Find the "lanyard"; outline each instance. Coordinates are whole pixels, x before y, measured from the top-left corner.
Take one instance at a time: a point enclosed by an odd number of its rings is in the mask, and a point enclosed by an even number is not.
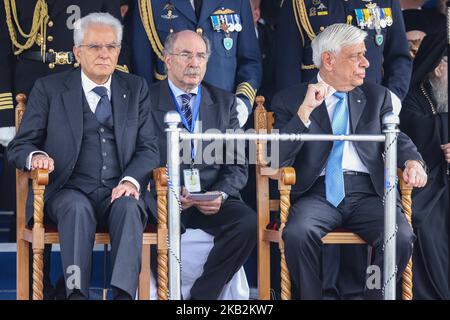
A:
[[[196,121],[198,117],[199,113],[201,98],[201,84],[198,88],[198,92],[195,98],[195,102],[193,110],[191,126],[190,127],[188,123],[175,96],[173,92],[171,91],[174,102],[176,106],[176,108],[181,117],[184,126],[189,132],[194,133]],[[192,161],[194,161],[195,157],[196,151],[194,147],[194,140],[192,140]]]

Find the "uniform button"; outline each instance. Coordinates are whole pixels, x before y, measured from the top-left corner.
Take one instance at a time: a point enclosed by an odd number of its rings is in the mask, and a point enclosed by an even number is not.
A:
[[[322,26],[320,28],[320,32],[322,32],[325,28],[326,27]]]
[[[104,152],[102,154],[105,158],[107,154],[108,153]]]
[[[105,166],[103,166],[102,169],[105,170],[108,168]]]
[[[48,35],[47,40],[51,42],[52,40],[53,42],[53,36],[49,36]]]
[[[48,24],[49,27],[53,27],[54,24],[53,21],[49,21]]]
[[[169,31],[171,33],[175,32],[173,31],[175,30],[171,28]]]
[[[101,129],[100,127],[100,131],[103,133],[104,132],[104,128],[102,127]]]
[[[104,139],[103,137],[102,142],[105,143],[106,141],[105,137]]]
[[[203,33],[203,29],[201,28],[197,28],[196,31],[197,34],[202,35]]]

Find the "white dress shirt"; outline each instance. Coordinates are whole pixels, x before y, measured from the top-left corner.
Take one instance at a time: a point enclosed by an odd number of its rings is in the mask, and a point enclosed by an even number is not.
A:
[[[356,150],[352,141],[344,141],[343,157],[342,161],[342,165],[343,171],[355,171],[369,173],[368,169],[362,162]],[[325,99],[325,103],[328,113],[330,120],[330,124],[332,121],[336,105],[339,100],[340,99],[333,95],[336,91],[333,87],[330,86],[330,89]],[[347,126],[346,135],[351,133],[350,123],[350,119],[348,117],[347,122]],[[318,82],[326,83],[320,76],[320,74],[317,74],[317,78]],[[320,175],[325,175],[325,167]],[[348,93],[347,95],[347,104],[348,102]],[[350,110],[349,113],[350,116]]]

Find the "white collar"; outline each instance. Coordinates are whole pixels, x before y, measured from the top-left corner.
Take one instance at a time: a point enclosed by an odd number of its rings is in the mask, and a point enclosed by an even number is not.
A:
[[[324,98],[326,99],[332,96],[337,90],[332,87],[332,86],[327,83],[321,78],[320,73],[317,73],[317,78],[318,82],[324,83],[325,84],[329,86],[329,90],[327,96]]]
[[[178,97],[184,94],[186,94],[186,92],[185,92],[180,89],[174,84],[173,83],[169,78],[168,81],[169,86],[175,97]],[[199,86],[196,87],[188,92],[196,95],[198,94]]]
[[[108,92],[109,95],[111,91],[111,81],[112,77],[110,75],[107,81],[103,85],[99,85],[97,84],[93,81],[81,70],[81,76],[82,86],[85,92],[87,93],[91,92],[94,88],[98,86],[102,86],[106,88]]]

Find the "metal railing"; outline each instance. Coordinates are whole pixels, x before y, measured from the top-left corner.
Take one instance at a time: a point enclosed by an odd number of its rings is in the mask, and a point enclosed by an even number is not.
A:
[[[397,138],[399,119],[393,112],[383,116],[383,135],[342,135],[320,134],[265,134],[243,133],[193,133],[183,132],[179,126],[181,119],[180,115],[175,111],[169,111],[165,116],[164,121],[167,126],[167,163],[169,190],[168,200],[169,244],[170,251],[169,260],[169,300],[181,300],[180,237],[180,214],[181,208],[179,200],[180,194],[180,140],[256,140],[279,141],[361,141],[384,142],[385,146],[384,209],[384,266],[383,295],[385,300],[395,300],[396,257],[396,194],[397,178],[396,174],[397,164]]]

